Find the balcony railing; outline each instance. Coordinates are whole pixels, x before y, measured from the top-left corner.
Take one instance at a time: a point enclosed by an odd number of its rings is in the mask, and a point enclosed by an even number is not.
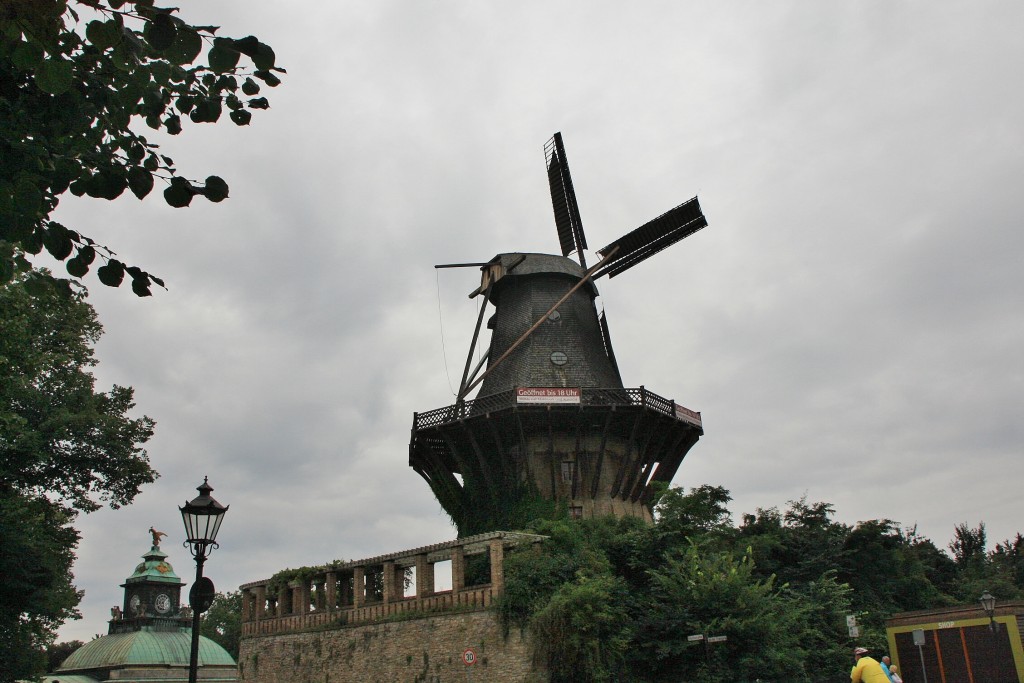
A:
[[[558,408],[632,406],[647,408],[674,418],[700,426],[700,413],[683,408],[670,399],[665,398],[652,392],[642,386],[638,388],[581,388],[579,404],[558,403]],[[516,389],[485,396],[414,415],[414,427],[416,431],[453,423],[467,418],[517,407],[537,408],[537,404],[526,404],[518,403]]]

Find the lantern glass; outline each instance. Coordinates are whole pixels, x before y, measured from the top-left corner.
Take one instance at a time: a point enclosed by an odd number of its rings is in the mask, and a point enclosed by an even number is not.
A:
[[[996,598],[987,591],[986,591],[979,599],[980,604],[987,615],[991,616],[994,615]]]
[[[203,484],[196,489],[200,491],[200,495],[180,508],[186,532],[187,542],[194,544],[214,544],[228,506],[223,506],[209,495],[213,489],[209,485],[205,478]]]

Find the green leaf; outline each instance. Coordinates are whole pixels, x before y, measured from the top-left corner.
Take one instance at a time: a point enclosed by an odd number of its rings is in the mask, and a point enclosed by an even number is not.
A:
[[[171,47],[166,50],[165,54],[168,60],[177,65],[192,64],[202,51],[203,45],[201,36],[189,26],[183,26],[178,28],[174,42]]]
[[[153,48],[158,51],[163,51],[169,49],[174,45],[177,34],[177,28],[170,14],[160,12],[154,15],[151,20],[147,23],[145,34],[146,39]]]
[[[66,270],[72,276],[80,278],[87,274],[89,266],[77,256],[66,261]]]
[[[274,67],[275,61],[275,54],[273,50],[270,46],[263,43],[259,43],[256,54],[252,56],[253,62],[257,69],[264,70],[268,70]]]
[[[29,70],[36,68],[42,62],[44,54],[42,46],[34,42],[20,42],[11,54],[11,61],[18,69]]]
[[[249,108],[254,109],[262,109],[264,110],[269,108],[269,102],[266,98],[260,97],[262,98],[254,98],[249,100],[248,103]]]
[[[130,160],[134,162],[140,162],[145,158],[146,148],[143,143],[132,141],[127,150],[127,155]]]
[[[253,73],[254,75],[264,81],[269,87],[275,87],[281,83],[280,79],[276,75],[269,71],[260,70]]]
[[[181,120],[179,116],[173,114],[163,121],[164,125],[167,131],[170,135],[176,135],[182,132]]]
[[[71,253],[73,249],[73,243],[70,238],[69,231],[61,225],[52,222],[49,227],[45,232],[43,236],[43,243],[46,249],[50,254],[54,258],[61,261],[65,260]]]
[[[164,197],[166,202],[171,206],[175,208],[182,208],[189,205],[196,191],[187,180],[176,177],[171,179],[169,187],[164,190]]]
[[[15,272],[15,268],[13,259],[3,254],[0,258],[0,284],[6,283],[12,280]]]
[[[95,250],[92,246],[86,245],[78,247],[78,252],[75,258],[78,259],[87,265],[91,264],[95,258]]]
[[[229,115],[230,118],[236,125],[241,126],[249,125],[252,117],[251,112],[242,109],[231,111]]]
[[[95,20],[88,23],[86,30],[86,36],[90,43],[102,51],[115,46],[122,38],[122,28],[120,24],[113,20],[103,21]]]
[[[217,38],[208,55],[209,65],[212,70],[218,73],[222,73],[230,71],[236,67],[240,57],[240,52],[233,47],[233,42],[229,39]]]
[[[132,290],[137,296],[142,297],[151,296],[149,276],[143,272],[136,273],[132,273]]]
[[[39,254],[43,248],[43,242],[44,232],[41,230],[34,230],[28,237],[22,240],[21,245],[24,251],[33,255]]]
[[[210,202],[219,202],[228,197],[229,189],[227,183],[221,178],[217,176],[209,176],[206,180],[203,193]]]
[[[143,167],[151,172],[155,171],[159,169],[160,165],[158,157],[154,154],[150,154],[143,163]]]
[[[234,45],[237,50],[251,58],[255,56],[258,52],[260,43],[256,37],[251,35],[244,38],[235,40]]]
[[[214,88],[218,91],[228,90],[232,92],[236,91],[238,87],[236,78],[232,75],[228,74],[224,74],[219,77],[216,82]]]
[[[124,275],[124,266],[121,262],[111,258],[105,265],[97,269],[96,273],[101,282],[105,285],[112,287],[118,287],[122,282]]]
[[[247,77],[243,83],[241,87],[244,94],[251,97],[259,93],[261,87],[251,78]]]
[[[183,95],[176,100],[175,107],[183,114],[189,114],[195,106],[195,100],[192,96]]]
[[[161,60],[147,62],[153,79],[157,84],[164,86],[168,84],[171,80],[172,71],[172,67],[168,62]]]
[[[15,187],[14,198],[15,204],[21,212],[30,215],[36,215],[42,211],[42,194],[38,187],[28,178],[22,177],[18,181]]]
[[[195,108],[190,114],[190,118],[194,123],[211,122],[216,122],[219,118],[222,112],[222,105],[219,99],[207,98],[198,102]]]
[[[37,86],[42,90],[54,95],[62,94],[69,89],[73,81],[73,70],[71,62],[58,57],[53,57],[40,63],[35,72]]]
[[[128,186],[126,174],[120,169],[110,169],[101,171],[90,178],[86,187],[86,192],[90,197],[112,200],[120,196]]]
[[[136,166],[129,169],[127,176],[128,185],[135,196],[141,200],[150,193],[154,185],[154,180],[151,172],[143,167]]]
[[[128,41],[122,39],[114,48],[111,59],[115,67],[121,71],[125,72],[129,72],[135,68],[138,64],[138,59]]]

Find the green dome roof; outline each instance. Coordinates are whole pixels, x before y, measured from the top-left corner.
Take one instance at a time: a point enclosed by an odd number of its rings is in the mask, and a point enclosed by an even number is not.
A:
[[[191,642],[191,629],[182,629],[178,631],[155,631],[145,630],[107,635],[88,642],[69,656],[54,675],[64,671],[79,671],[131,665],[152,665],[189,666]],[[236,663],[222,647],[208,638],[200,636],[199,645],[199,666],[220,665],[235,667]]]
[[[144,562],[137,565],[133,574],[126,580],[126,584],[143,581],[182,584],[181,580],[175,573],[172,566],[166,560],[167,554],[160,550],[158,546],[154,546],[143,556]]]

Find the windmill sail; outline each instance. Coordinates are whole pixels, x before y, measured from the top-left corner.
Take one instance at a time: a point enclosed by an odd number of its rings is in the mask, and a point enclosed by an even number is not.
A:
[[[604,346],[605,352],[610,361],[615,372],[621,376],[617,363],[611,341],[609,328],[606,316],[603,310],[599,317],[599,321],[602,339]]]
[[[557,230],[563,256],[568,256],[575,251],[578,255],[582,266],[586,268],[583,251],[587,246],[569,169],[560,132],[555,134],[544,146],[552,202]]]
[[[613,277],[688,236],[709,225],[695,197],[627,234],[597,252],[603,256],[617,246],[618,252],[611,261],[594,276],[596,278],[606,274]]]

